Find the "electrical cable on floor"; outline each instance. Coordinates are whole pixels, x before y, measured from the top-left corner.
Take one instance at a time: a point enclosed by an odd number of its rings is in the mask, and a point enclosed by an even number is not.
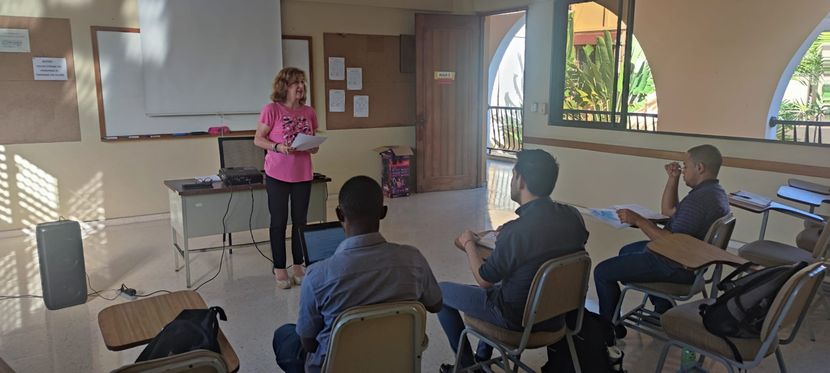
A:
[[[226,210],[222,218],[222,238],[223,236],[222,244],[222,253],[220,259],[219,267],[215,275],[198,286],[192,291],[197,291],[203,286],[217,277],[221,271],[226,249],[225,241],[226,229],[226,218],[228,214],[230,205],[234,195],[232,187],[231,191],[226,208]]]
[[[17,299],[22,299],[39,298],[43,298],[43,296],[39,295],[32,295],[26,294],[24,295],[0,295],[0,301],[4,300]]]
[[[87,296],[96,296],[106,300],[111,301],[117,299],[120,294],[122,293],[125,286],[123,283],[120,289],[110,289],[106,290],[98,291],[93,288],[91,284],[91,279],[87,273],[87,285],[92,292],[87,294]],[[116,291],[115,297],[110,298],[105,297],[101,293],[105,291]]]

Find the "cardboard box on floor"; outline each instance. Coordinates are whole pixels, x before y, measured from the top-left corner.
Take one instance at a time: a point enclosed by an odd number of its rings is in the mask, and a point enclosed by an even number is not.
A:
[[[378,147],[373,149],[381,155],[382,165],[381,179],[381,184],[385,197],[392,198],[408,196],[415,191],[415,161],[414,152],[412,148],[408,146],[391,145]]]

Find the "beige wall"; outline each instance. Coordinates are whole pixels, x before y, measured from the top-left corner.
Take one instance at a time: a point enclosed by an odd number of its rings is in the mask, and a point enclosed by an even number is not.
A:
[[[162,180],[214,174],[219,166],[216,139],[196,139],[103,143],[99,141],[98,115],[92,61],[90,25],[138,27],[137,4],[135,0],[116,1],[112,0],[3,0],[0,4],[0,15],[70,18],[75,58],[82,141],[78,142],[0,146],[0,231],[27,227],[62,216],[75,219],[94,220],[168,212],[167,196]],[[413,10],[317,3],[305,0],[283,1],[283,31],[288,34],[309,35],[313,37],[314,74],[323,75],[322,32],[339,32],[394,35],[414,32]],[[414,145],[414,127],[398,128],[328,131],[329,141],[314,158],[315,170],[331,176],[330,192],[336,192],[347,177],[357,174],[365,174],[378,178],[380,173],[379,157],[369,149],[386,144]],[[323,80],[318,78],[314,88],[321,128],[325,129],[324,93]],[[451,9],[442,0],[424,2],[425,9],[440,10]],[[404,1],[367,1],[361,2],[403,7]]]
[[[495,53],[506,34],[512,27],[524,14],[524,12],[515,12],[517,13],[499,14],[486,17],[484,22],[485,42],[485,62],[484,66],[489,66]]]
[[[698,125],[704,128],[728,132],[731,124],[751,121],[763,125],[777,81],[787,62],[809,33],[830,9],[830,3],[820,0],[804,0],[781,2],[774,0],[732,1],[639,0],[637,4],[636,34],[646,53],[654,73],[660,100],[660,127]],[[535,47],[527,49],[526,80],[526,115],[525,136],[681,151],[701,143],[713,143],[727,156],[821,166],[830,165],[830,150],[824,148],[661,134],[650,134],[547,126],[547,115],[529,112],[533,102],[548,102],[549,95],[552,1],[539,1],[529,4],[527,44]],[[662,166],[665,160],[544,146],[561,160],[562,172],[554,198],[592,206],[603,206],[613,203],[637,203],[657,209],[665,178]],[[724,167],[721,171],[721,181],[728,191],[744,189],[773,196],[780,185],[793,175]],[[801,222],[773,213],[767,237],[792,242]],[[735,238],[746,241],[757,239],[760,216],[739,211]],[[830,179],[798,177],[829,185]]]
[[[219,166],[215,140],[184,140],[150,141],[112,144],[100,142],[91,60],[90,25],[137,27],[136,1],[6,0],[0,3],[0,15],[64,17],[71,19],[82,130],[81,143],[11,145],[0,148],[0,230],[12,229],[61,215],[89,220],[156,213],[168,211],[162,180],[214,173]],[[731,124],[751,121],[763,126],[775,85],[786,63],[819,20],[830,11],[830,3],[824,0],[749,0],[733,1],[639,0],[636,31],[651,64],[660,96],[661,127],[697,125],[728,130]],[[531,103],[548,103],[552,1],[453,1],[453,11],[489,11],[529,5],[526,74],[526,136],[573,140],[679,151],[704,142],[715,144],[728,156],[826,166],[830,163],[830,150],[823,148],[659,134],[644,134],[547,126],[547,115],[529,112]],[[627,202],[656,207],[663,181],[662,160],[560,148],[545,147],[562,160],[562,174],[555,198],[593,206]],[[388,34],[413,33],[412,11],[361,6],[322,4],[306,0],[283,1],[284,33],[313,35],[316,76],[323,74],[321,34],[328,31]],[[386,143],[414,144],[414,130],[410,127],[378,130],[330,131],[331,139],[315,158],[315,168],[334,177],[333,191],[351,174],[379,175],[378,157],[367,149]],[[770,195],[791,175],[731,168],[722,169],[722,182],[728,190],[746,189]],[[791,218],[774,215],[770,223],[769,237],[791,242],[800,224]],[[756,236],[760,217],[739,212],[736,239],[751,240]],[[323,81],[317,78],[314,91],[320,118],[325,128]],[[805,178],[828,184],[830,179]]]

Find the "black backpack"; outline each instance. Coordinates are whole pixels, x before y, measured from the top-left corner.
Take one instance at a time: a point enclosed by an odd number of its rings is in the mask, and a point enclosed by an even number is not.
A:
[[[770,267],[736,278],[739,274],[745,273],[754,263],[745,263],[736,269],[718,284],[718,289],[724,291],[713,304],[702,304],[699,308],[705,328],[711,333],[723,339],[732,351],[736,361],[743,362],[743,358],[735,345],[729,338],[758,338],[769,309],[782,286],[791,276],[808,265],[805,261],[795,264]]]
[[[595,373],[622,373],[622,361],[623,357],[622,352],[615,345],[614,329],[611,323],[607,321],[597,314],[585,309],[581,328],[579,332],[574,338],[574,346],[577,353],[581,371]],[[549,362],[542,367],[541,372],[571,373],[575,372],[567,342],[564,338],[549,347]],[[568,325],[574,325],[576,321],[574,312],[567,315]]]
[[[217,337],[219,329],[217,316],[223,321],[227,320],[224,310],[220,307],[211,307],[207,309],[185,309],[172,321],[165,326],[157,336],[152,339],[136,360],[138,362],[160,358],[200,349],[209,350],[221,354]]]

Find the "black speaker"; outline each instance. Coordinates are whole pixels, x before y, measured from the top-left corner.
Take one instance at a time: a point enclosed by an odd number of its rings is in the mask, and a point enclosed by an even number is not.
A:
[[[87,285],[80,226],[78,222],[67,220],[38,224],[36,228],[36,236],[39,258],[41,280],[45,305],[50,310],[54,310],[85,303],[87,296]]]

